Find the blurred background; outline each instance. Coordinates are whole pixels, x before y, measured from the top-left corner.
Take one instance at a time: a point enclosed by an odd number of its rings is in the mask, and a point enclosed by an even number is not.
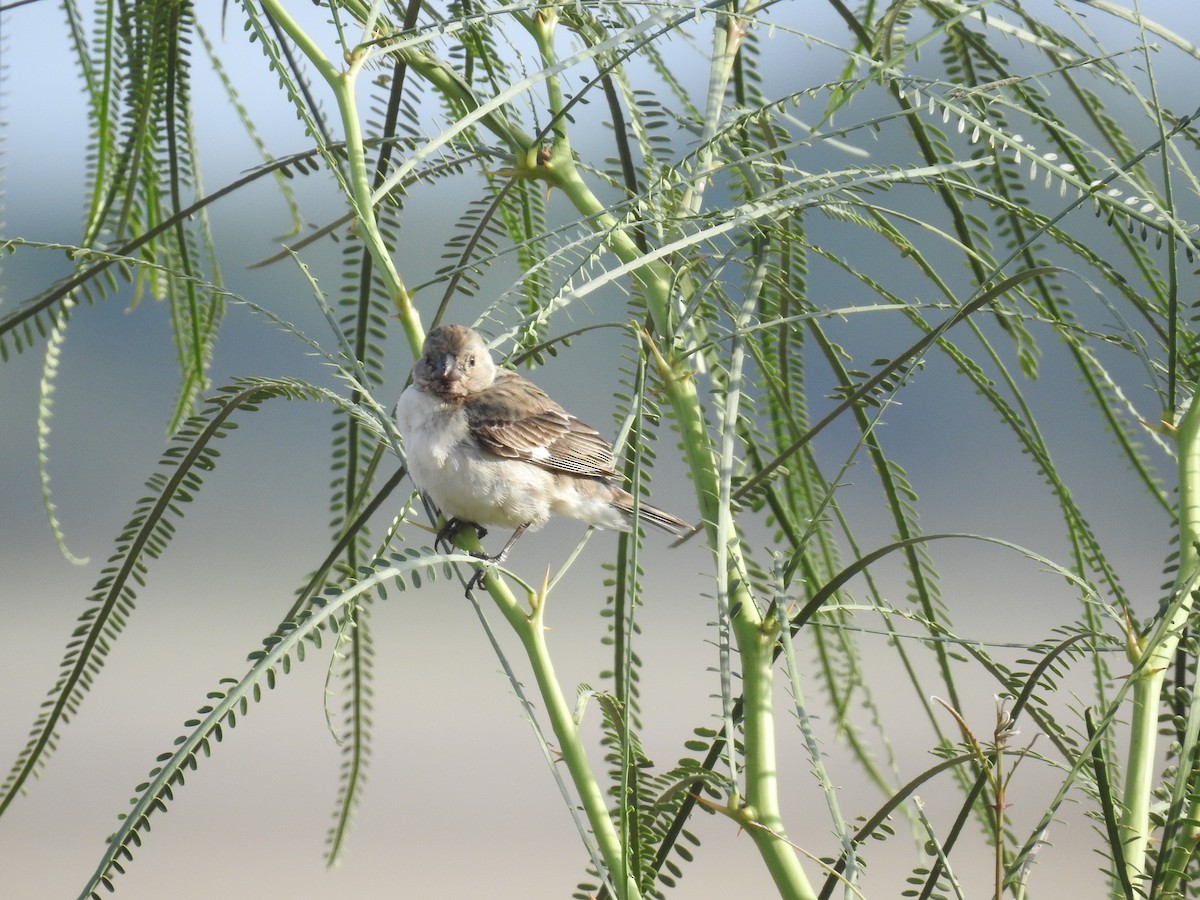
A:
[[[315,653],[248,715],[189,779],[116,886],[123,898],[568,896],[588,863],[550,772],[473,609],[457,585],[438,581],[415,594],[392,591],[372,614],[377,652],[373,755],[366,794],[343,864],[327,872],[322,857],[334,804],[340,755],[325,718],[328,655]],[[329,549],[329,406],[273,401],[242,420],[164,557],[153,565],[128,627],[43,773],[0,822],[4,897],[73,897],[85,882],[137,786],[220,678],[244,672],[246,655],[277,625],[304,576]],[[165,307],[125,291],[73,314],[58,378],[49,463],[55,501],[71,552],[90,561],[75,567],[58,554],[41,508],[36,427],[41,345],[5,362],[0,379],[0,599],[0,760],[15,760],[51,684],[75,621],[164,446],[178,379]],[[924,529],[992,534],[1066,562],[1063,533],[1040,477],[940,357],[934,357],[884,416],[883,432],[918,492]],[[43,1],[0,11],[1,236],[69,244],[80,240],[87,128],[61,10]],[[673,763],[693,728],[717,724],[711,560],[698,540],[677,549],[651,534],[647,546],[647,603],[641,610],[643,743],[655,762]],[[1158,604],[1171,523],[1126,474],[1056,344],[1047,340],[1043,377],[1029,392],[1066,479],[1145,613]],[[1074,593],[1036,564],[995,547],[958,543],[931,548],[960,634],[1018,649],[1074,617]],[[248,267],[276,252],[290,216],[266,179],[209,209],[227,287],[331,346],[331,336],[294,264]],[[563,686],[595,682],[608,663],[600,579],[616,538],[598,533],[550,601],[550,641]],[[290,374],[339,387],[299,341],[233,303],[213,361],[213,385],[241,376]],[[688,898],[773,896],[751,840],[725,820],[700,814],[692,826],[703,842],[675,895]],[[568,407],[612,436],[617,379],[606,380],[617,336],[604,330],[581,338],[533,376]],[[204,20],[272,152],[282,155],[310,146],[233,15],[223,32],[214,7]],[[219,187],[261,162],[197,56],[195,130],[204,149],[204,184]],[[399,267],[414,284],[433,274],[445,235],[474,187],[413,193]],[[817,855],[837,852],[796,730],[782,726],[782,764],[797,767],[784,801],[794,840]],[[1102,884],[1089,821],[1068,818],[1054,830],[1039,883],[1098,897]],[[7,309],[71,271],[65,253],[19,253],[0,260],[0,294]],[[522,540],[509,563],[532,582],[559,565],[584,531],[568,522]],[[877,324],[855,316],[845,334],[863,360],[897,354],[917,336],[894,313],[880,312]],[[836,78],[839,58],[816,47],[802,56],[790,45],[765,75],[787,90]],[[1164,51],[1155,71],[1166,104],[1184,112],[1195,105],[1195,62]],[[889,860],[908,860],[913,846],[903,835],[875,848],[863,891],[872,898],[900,894]],[[912,775],[932,764],[926,735],[899,705],[887,732]],[[672,472],[667,445],[662,446],[653,502],[688,519],[697,515],[689,483]],[[322,224],[344,213],[344,203],[321,174],[294,182],[307,221]],[[1040,814],[1058,778],[1031,764],[1014,791],[1014,816]],[[862,521],[879,504],[870,472],[851,469],[838,499]],[[831,759],[846,816],[872,813],[880,800]],[[325,241],[302,255],[330,294],[340,285],[339,247]],[[1200,29],[1186,3],[1140,3],[1142,12],[1200,41]],[[992,733],[995,685],[979,678],[964,714],[981,735]],[[398,327],[382,402],[389,407],[404,385],[411,359]],[[986,896],[991,853],[977,834],[979,869],[961,871],[970,896]],[[823,436],[820,451],[835,464],[853,449],[853,430],[839,426]],[[808,32],[838,32],[824,5],[793,4]],[[879,576],[897,603],[906,591],[901,570],[883,565]],[[860,531],[865,544],[888,542],[891,523],[881,515],[877,532]],[[471,322],[488,297],[461,305],[451,319]],[[1136,37],[1095,16],[1121,50]],[[861,301],[830,281],[831,309]],[[677,52],[695,55],[694,77],[706,78],[706,60],[681,43]],[[889,657],[880,652],[878,685],[888,683]],[[417,547],[430,539],[410,525],[404,536]],[[1160,475],[1173,484],[1171,462],[1159,453]],[[886,145],[865,148],[885,160]]]

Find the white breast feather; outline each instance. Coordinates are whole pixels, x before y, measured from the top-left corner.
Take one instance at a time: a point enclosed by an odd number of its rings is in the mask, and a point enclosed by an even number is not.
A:
[[[396,420],[403,437],[410,475],[417,487],[428,494],[444,515],[486,525],[501,525],[514,528],[527,523],[535,529],[544,524],[550,513],[551,498],[555,491],[555,475],[524,461],[501,458],[479,448],[471,437],[467,417],[461,410],[411,386],[403,392],[396,406]]]

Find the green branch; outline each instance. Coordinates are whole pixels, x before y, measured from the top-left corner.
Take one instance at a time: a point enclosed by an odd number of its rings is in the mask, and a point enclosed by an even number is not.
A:
[[[1179,559],[1173,598],[1150,637],[1140,640],[1130,633],[1127,649],[1135,670],[1130,674],[1134,696],[1127,768],[1120,827],[1129,879],[1135,884],[1145,875],[1147,848],[1151,838],[1150,803],[1156,782],[1157,736],[1163,683],[1194,604],[1193,594],[1200,579],[1200,464],[1200,404],[1193,398],[1177,428],[1179,479]]]
[[[483,582],[500,611],[520,640],[527,656],[563,760],[569,773],[607,869],[609,878],[619,900],[640,900],[641,892],[628,870],[626,855],[586,752],[578,724],[560,686],[545,639],[544,611],[547,593],[529,592],[530,611],[521,606],[503,579],[490,571]],[[468,536],[467,544],[475,540]],[[472,530],[464,529],[469,536]]]
[[[347,53],[348,66],[344,69],[335,66],[311,37],[290,15],[279,0],[261,0],[264,10],[296,45],[330,87],[339,110],[344,132],[345,148],[349,169],[349,199],[356,216],[356,233],[363,242],[385,280],[414,357],[419,355],[424,340],[424,331],[408,290],[392,259],[390,250],[379,229],[372,192],[372,174],[366,158],[362,129],[357,107],[357,79],[367,58],[366,50],[357,48]]]
[[[608,245],[622,263],[635,265],[631,274],[641,288],[658,341],[645,337],[671,406],[709,542],[720,554],[720,568],[727,573],[728,603],[741,661],[745,698],[743,735],[746,757],[743,812],[758,825],[750,832],[782,896],[799,898],[816,897],[791,845],[787,842],[779,805],[773,694],[773,648],[777,637],[772,621],[765,622],[742,574],[746,571],[735,524],[726,541],[720,540],[720,469],[707,426],[694,372],[676,343],[673,291],[678,279],[669,264],[657,259],[638,263],[643,256],[630,229],[609,213],[581,176],[566,141],[556,141],[539,175],[561,191],[595,231],[603,234]],[[740,45],[740,23],[732,16],[717,23],[715,40],[719,49],[710,82],[708,122],[714,129],[719,118],[725,83],[732,71],[732,58]],[[536,34],[546,67],[555,63],[550,30],[539,17]],[[691,203],[699,204],[699,196],[694,194]]]

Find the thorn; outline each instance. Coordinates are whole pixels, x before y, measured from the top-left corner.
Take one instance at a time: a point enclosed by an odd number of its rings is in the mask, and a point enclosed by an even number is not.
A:
[[[535,615],[539,615],[543,609],[548,595],[550,574],[550,567],[548,563],[546,569],[541,587],[539,591],[529,593],[529,601],[531,609]]]

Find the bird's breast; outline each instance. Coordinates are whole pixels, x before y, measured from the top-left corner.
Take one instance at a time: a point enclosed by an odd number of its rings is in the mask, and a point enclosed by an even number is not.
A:
[[[540,527],[548,518],[556,480],[555,474],[524,461],[500,457],[481,448],[471,435],[466,413],[459,407],[410,386],[402,395],[396,406],[396,420],[402,435],[410,474],[415,484],[430,497],[446,516],[489,525]]]
[[[410,386],[402,394],[396,406],[396,420],[402,435],[410,467],[415,470],[431,464],[439,468],[445,467],[457,448],[465,441],[470,441],[468,420],[462,408]]]

